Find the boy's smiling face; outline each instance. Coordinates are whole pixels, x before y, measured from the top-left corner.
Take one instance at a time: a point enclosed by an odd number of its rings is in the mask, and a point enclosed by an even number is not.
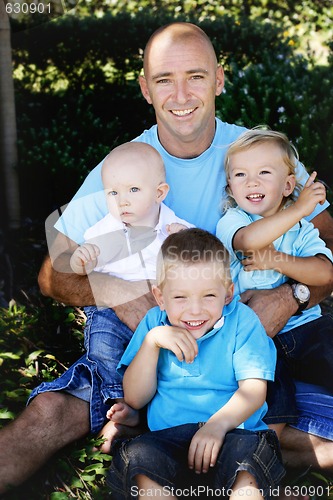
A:
[[[199,262],[187,264],[179,263],[174,265],[167,270],[166,277],[162,289],[158,287],[153,287],[153,292],[156,300],[161,309],[166,311],[169,320],[172,325],[188,330],[197,340],[213,328],[216,322],[221,318],[224,305],[229,303],[232,299],[233,295],[233,284],[229,284],[225,287],[225,282],[223,268],[221,264],[214,262]]]

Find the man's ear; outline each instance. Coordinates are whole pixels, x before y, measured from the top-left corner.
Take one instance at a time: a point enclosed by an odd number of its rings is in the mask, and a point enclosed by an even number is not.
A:
[[[162,202],[166,197],[170,189],[168,184],[166,183],[162,183],[158,185],[157,190],[157,202]]]
[[[227,305],[232,301],[234,294],[234,285],[235,284],[231,283],[227,290],[227,291],[225,299],[225,305]]]
[[[152,100],[151,100],[146,79],[143,75],[140,75],[139,78],[139,83],[141,91],[143,96],[149,104],[152,104]]]
[[[218,96],[222,93],[224,86],[224,71],[221,65],[218,65],[217,69],[216,70],[216,88],[215,95]]]
[[[289,174],[291,175],[288,175],[285,183],[285,187],[283,192],[283,196],[286,197],[290,196],[293,192],[295,188],[296,184],[296,179],[294,174]]]
[[[155,285],[153,285],[152,288],[152,293],[157,303],[161,310],[165,310],[164,303],[163,295],[161,290],[160,289],[160,288]]]

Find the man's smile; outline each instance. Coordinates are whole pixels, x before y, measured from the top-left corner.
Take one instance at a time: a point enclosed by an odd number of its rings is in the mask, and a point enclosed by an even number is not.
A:
[[[189,108],[191,109],[181,110],[170,110],[172,114],[176,115],[177,116],[185,116],[190,114],[196,109],[194,108]]]

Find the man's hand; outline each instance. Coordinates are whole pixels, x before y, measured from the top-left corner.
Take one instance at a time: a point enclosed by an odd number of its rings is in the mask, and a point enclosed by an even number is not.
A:
[[[241,301],[251,307],[258,316],[269,337],[273,338],[285,325],[291,316],[297,312],[298,306],[293,296],[291,288],[289,284],[284,284],[277,288],[265,290],[248,290],[241,294]]]
[[[193,437],[189,447],[188,458],[188,464],[189,468],[194,470],[197,474],[208,472],[209,468],[215,466],[218,455],[223,443],[225,434],[221,428],[221,424],[217,422],[208,422],[199,429]]]

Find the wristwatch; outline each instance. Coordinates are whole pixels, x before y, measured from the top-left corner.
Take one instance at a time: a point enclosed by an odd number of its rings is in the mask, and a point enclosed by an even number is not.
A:
[[[288,282],[291,286],[292,291],[295,299],[299,306],[297,311],[294,315],[300,315],[305,308],[306,308],[309,303],[310,299],[310,291],[307,285],[297,282],[293,280],[289,280]]]

